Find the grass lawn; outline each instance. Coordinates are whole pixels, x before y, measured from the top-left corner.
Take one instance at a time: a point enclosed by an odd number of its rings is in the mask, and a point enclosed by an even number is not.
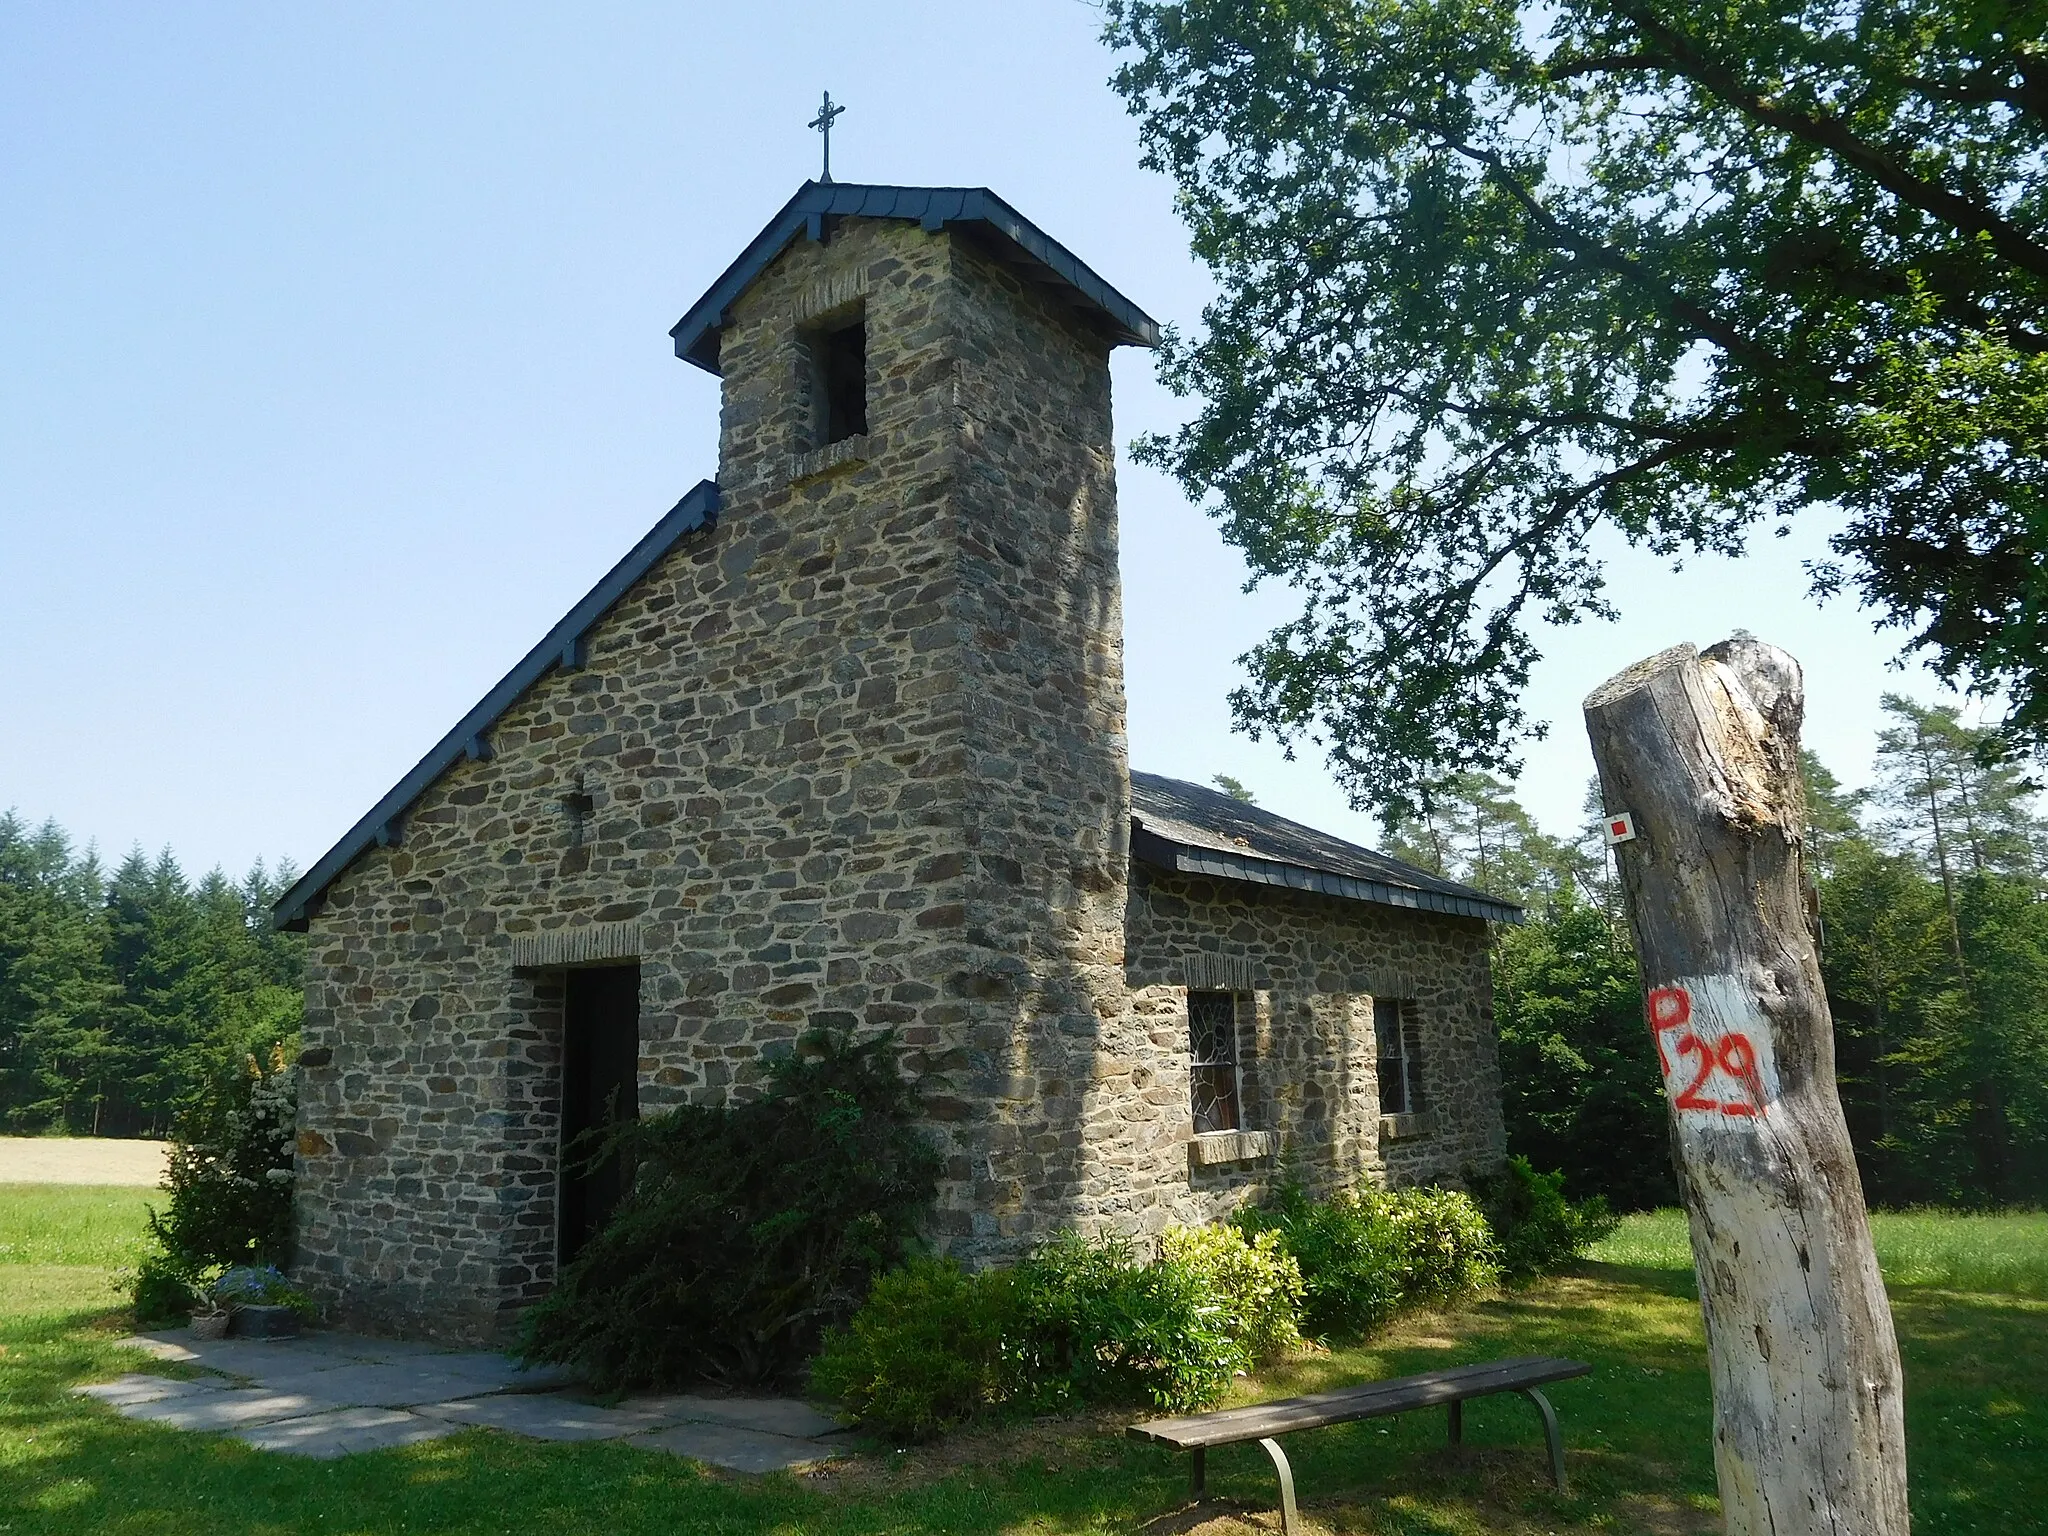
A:
[[[140,1367],[140,1357],[111,1347],[123,1330],[112,1273],[135,1252],[147,1191],[0,1185],[0,1536],[312,1536],[693,1533],[1144,1532],[1222,1536],[1277,1527],[1271,1471],[1255,1446],[1212,1453],[1209,1505],[1186,1508],[1184,1460],[1119,1438],[1123,1416],[997,1430],[906,1453],[879,1451],[810,1476],[740,1479],[622,1446],[538,1444],[478,1430],[402,1451],[318,1464],[256,1452],[227,1439],[137,1425],[66,1394],[67,1386]],[[1464,1453],[1445,1450],[1441,1415],[1419,1415],[1296,1436],[1287,1443],[1311,1529],[1380,1535],[1717,1532],[1705,1360],[1682,1219],[1664,1212],[1633,1219],[1579,1272],[1451,1313],[1412,1315],[1371,1345],[1300,1358],[1248,1385],[1247,1397],[1281,1395],[1465,1360],[1525,1352],[1571,1354],[1595,1363],[1595,1375],[1553,1389],[1571,1455],[1572,1498],[1549,1492],[1534,1412],[1517,1398],[1468,1405]],[[1915,1529],[1922,1536],[2039,1531],[2048,1489],[2048,1217],[1966,1218],[1914,1214],[1883,1219],[1878,1228],[1906,1357]]]

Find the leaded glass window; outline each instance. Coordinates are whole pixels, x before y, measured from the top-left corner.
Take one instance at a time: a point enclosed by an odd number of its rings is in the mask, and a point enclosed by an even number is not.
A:
[[[1194,1127],[1197,1134],[1240,1129],[1239,1066],[1236,1020],[1236,995],[1230,992],[1189,991],[1188,1000],[1191,1049],[1190,1083]]]
[[[1374,999],[1373,1010],[1378,1061],[1377,1068],[1381,1114],[1405,1114],[1419,1112],[1423,1108],[1420,1027],[1413,1003],[1395,999]]]

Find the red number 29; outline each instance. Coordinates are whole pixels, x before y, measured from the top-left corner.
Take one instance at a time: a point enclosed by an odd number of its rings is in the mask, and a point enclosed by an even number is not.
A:
[[[1691,1083],[1672,1101],[1676,1110],[1717,1111],[1725,1115],[1740,1117],[1757,1115],[1763,1107],[1763,1093],[1753,1045],[1745,1034],[1733,1031],[1721,1039],[1717,1050],[1688,1030],[1674,1045],[1680,1056],[1695,1055],[1699,1058],[1698,1069]],[[1746,1099],[1723,1101],[1705,1097],[1699,1092],[1717,1066],[1740,1086]]]

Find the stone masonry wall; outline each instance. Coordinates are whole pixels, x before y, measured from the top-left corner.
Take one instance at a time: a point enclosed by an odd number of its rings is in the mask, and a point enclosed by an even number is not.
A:
[[[949,1246],[970,1260],[1010,1257],[1059,1228],[1090,1224],[1106,1198],[1101,1133],[1129,1088],[1117,1059],[1116,1036],[1131,1013],[1122,968],[1130,816],[1108,345],[1065,319],[1060,306],[963,242],[954,247],[961,303],[955,392],[961,408],[961,621],[965,632],[967,839],[972,861],[963,936],[972,949],[972,1017],[958,1045],[969,1083],[957,1145],[967,1160],[949,1183],[941,1218]]]
[[[1391,908],[1278,888],[1174,873],[1136,862],[1127,917],[1127,971],[1152,1047],[1142,1069],[1157,1088],[1157,1123],[1137,1118],[1130,1134],[1134,1159],[1144,1159],[1156,1188],[1170,1193],[1146,1225],[1210,1220],[1264,1190],[1284,1159],[1311,1188],[1327,1189],[1370,1178],[1395,1186],[1458,1179],[1463,1168],[1497,1166],[1505,1151],[1486,927],[1477,920]],[[1195,987],[1250,991],[1254,1006],[1240,1017],[1243,1125],[1275,1136],[1277,1155],[1192,1166],[1188,1148],[1172,1146],[1174,1130],[1185,1143],[1189,1130],[1187,990]],[[1375,995],[1412,1000],[1421,1024],[1425,1114],[1401,1139],[1382,1139],[1372,1005]]]

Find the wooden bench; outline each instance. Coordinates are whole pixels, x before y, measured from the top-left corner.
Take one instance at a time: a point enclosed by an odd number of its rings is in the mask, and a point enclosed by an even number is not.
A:
[[[1149,1421],[1128,1427],[1128,1436],[1192,1452],[1192,1491],[1197,1500],[1204,1495],[1207,1448],[1256,1440],[1272,1459],[1280,1485],[1283,1536],[1296,1536],[1298,1523],[1291,1467],[1276,1438],[1285,1433],[1381,1417],[1425,1407],[1448,1406],[1450,1443],[1462,1442],[1462,1404],[1472,1398],[1518,1391],[1536,1405],[1543,1422],[1554,1482],[1560,1494],[1568,1490],[1557,1414],[1539,1387],[1591,1373],[1587,1363],[1552,1357],[1523,1357],[1456,1367],[1327,1392],[1203,1414]]]

